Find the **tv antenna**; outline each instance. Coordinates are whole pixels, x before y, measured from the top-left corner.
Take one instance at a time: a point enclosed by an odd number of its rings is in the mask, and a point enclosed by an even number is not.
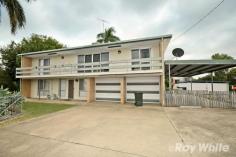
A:
[[[0,5],[0,24],[1,22],[2,17],[1,10],[1,3]]]
[[[110,23],[106,20],[101,18],[97,18],[97,20],[99,20],[102,24],[102,31],[105,32],[105,24],[106,24]]]

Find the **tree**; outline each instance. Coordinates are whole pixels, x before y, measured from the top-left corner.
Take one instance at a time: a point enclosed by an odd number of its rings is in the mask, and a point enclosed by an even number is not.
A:
[[[230,85],[236,85],[236,68],[232,68],[232,70],[231,68],[227,75],[228,77],[228,79],[230,87],[232,86]]]
[[[5,72],[1,66],[0,69],[0,89],[3,85],[3,87],[6,87],[6,83],[5,80],[6,80],[5,76]]]
[[[114,35],[116,32],[114,28],[113,27],[109,27],[111,28],[105,29],[105,32],[101,33],[100,32],[97,36],[97,42],[100,43],[106,43],[111,42],[120,41],[120,38]]]
[[[233,68],[229,71],[228,76],[229,80],[230,80],[235,83],[236,83],[236,68]]]
[[[3,76],[1,80],[1,84],[10,89],[11,90],[15,90],[13,89],[17,88],[17,85],[15,77],[15,68],[17,64],[18,66],[20,62],[19,59],[17,61],[16,59],[18,48],[17,49],[17,44],[15,42],[11,42],[11,43],[4,48],[5,49],[0,49],[0,50],[2,57],[2,74]]]
[[[233,57],[226,54],[221,53],[217,53],[213,55],[210,57],[214,60],[233,60],[234,58]]]
[[[19,46],[20,50],[19,53],[33,52],[46,50],[57,49],[61,48],[66,47],[66,46],[60,43],[55,39],[51,37],[46,36],[44,35],[32,34],[31,37],[27,38],[23,38],[21,42],[20,41]]]
[[[3,6],[6,8],[10,19],[11,31],[12,34],[15,34],[17,27],[19,28],[23,28],[26,22],[26,20],[23,8],[22,7],[18,0],[0,0],[0,7]],[[30,2],[30,0],[25,0],[28,2]]]
[[[225,70],[221,70],[214,72],[215,76],[213,77],[214,81],[227,81],[228,79],[228,74],[227,76],[228,70],[229,69],[223,69]],[[211,58],[213,60],[230,60],[234,59],[233,57],[226,54],[220,53],[216,53],[212,55]],[[211,75],[207,75],[203,77],[198,79],[198,80],[211,81]]]
[[[64,47],[64,45],[60,43],[56,40],[51,37],[47,37],[47,36],[33,34],[30,38],[23,38],[23,40],[19,43],[12,42],[8,45],[7,46],[0,49],[0,52],[2,56],[2,67],[3,71],[0,71],[0,72],[3,76],[5,76],[0,79],[0,84],[5,85],[3,86],[9,88],[10,91],[14,91],[19,89],[19,80],[15,78],[15,73],[16,73],[15,69],[20,66],[20,59],[17,55],[22,53],[40,51],[47,50],[56,49]]]
[[[236,68],[232,68],[232,70],[231,68],[229,72],[229,69],[220,70],[213,73],[216,75],[213,77],[214,81],[229,81],[230,86],[232,84],[236,84]],[[214,60],[231,60],[235,59],[233,57],[226,54],[221,53],[217,53],[211,56],[213,57],[210,57]],[[203,77],[198,79],[198,80],[211,81],[211,75],[207,75]]]
[[[228,69],[223,69],[225,70],[220,70],[215,72],[214,75],[215,73],[214,80],[217,81],[224,81],[228,80],[227,77]],[[231,60],[235,59],[233,57],[226,54],[221,53],[217,53],[211,56],[213,57],[210,57],[214,60]]]

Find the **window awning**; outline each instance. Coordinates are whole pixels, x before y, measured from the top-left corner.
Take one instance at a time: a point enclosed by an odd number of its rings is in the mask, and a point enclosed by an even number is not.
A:
[[[165,63],[165,75],[169,75],[169,68],[170,70],[170,76],[175,77],[189,77],[201,74],[208,73],[229,68],[236,67],[236,60],[166,60]]]

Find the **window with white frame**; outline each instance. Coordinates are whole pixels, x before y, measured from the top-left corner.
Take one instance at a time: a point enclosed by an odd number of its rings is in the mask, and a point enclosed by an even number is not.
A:
[[[81,91],[85,91],[85,80],[83,79],[79,79],[79,90]]]
[[[60,80],[59,85],[60,89],[59,87],[59,94],[60,98],[65,98],[66,96],[66,86],[67,80]]]
[[[78,63],[84,63],[85,61],[85,56],[83,55],[79,55],[78,58]]]
[[[92,64],[91,66],[92,60],[92,55],[91,54],[89,55],[85,55],[85,72],[91,72]],[[87,71],[87,69],[88,69],[88,70]]]
[[[99,65],[101,58],[100,59],[101,55],[102,54],[93,54],[93,63],[97,63],[99,64],[94,64],[93,67],[94,68],[93,72],[100,72],[100,63]]]
[[[109,68],[109,52],[104,52],[102,53],[101,54],[101,71],[104,72],[108,72],[109,70],[108,66]]]
[[[143,58],[150,58],[150,49],[140,49],[140,57]]]
[[[87,96],[87,85],[86,81],[87,83],[86,79],[82,78],[80,79],[79,80],[79,97],[83,99],[84,98]]]
[[[49,66],[50,64],[50,59],[48,58],[46,59],[39,59],[39,66]]]
[[[93,54],[93,62],[100,62],[100,54]]]
[[[104,52],[102,53],[91,54],[85,55],[79,55],[78,58],[78,69],[79,67],[78,73],[89,72],[98,72],[102,71],[104,72],[109,71],[109,56],[109,52]]]
[[[48,80],[38,80],[38,96],[43,97],[48,96],[50,93],[50,81]]]
[[[81,70],[78,70],[78,73],[83,73],[84,71],[85,65],[84,67],[85,60],[85,56],[83,55],[79,55],[78,58],[78,62],[79,66],[77,67]]]
[[[92,61],[92,55],[85,55],[85,63],[91,63]]]
[[[51,69],[45,66],[50,66],[50,59],[48,58],[46,59],[39,59],[39,65],[38,63],[39,67],[38,68],[40,72],[39,75],[45,75],[49,74],[49,70]]]
[[[131,50],[132,66],[132,71],[143,70],[150,70],[150,61],[146,59],[149,59],[150,57],[150,48],[146,48],[144,49],[135,49]],[[145,66],[146,65],[148,66]]]

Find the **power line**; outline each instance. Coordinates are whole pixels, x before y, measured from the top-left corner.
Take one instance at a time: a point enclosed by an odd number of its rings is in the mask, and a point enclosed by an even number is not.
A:
[[[196,22],[188,28],[183,32],[173,39],[173,41],[181,37],[192,29],[200,23],[207,17],[217,9],[225,0],[222,0],[220,3],[210,10],[207,14],[202,17]]]

